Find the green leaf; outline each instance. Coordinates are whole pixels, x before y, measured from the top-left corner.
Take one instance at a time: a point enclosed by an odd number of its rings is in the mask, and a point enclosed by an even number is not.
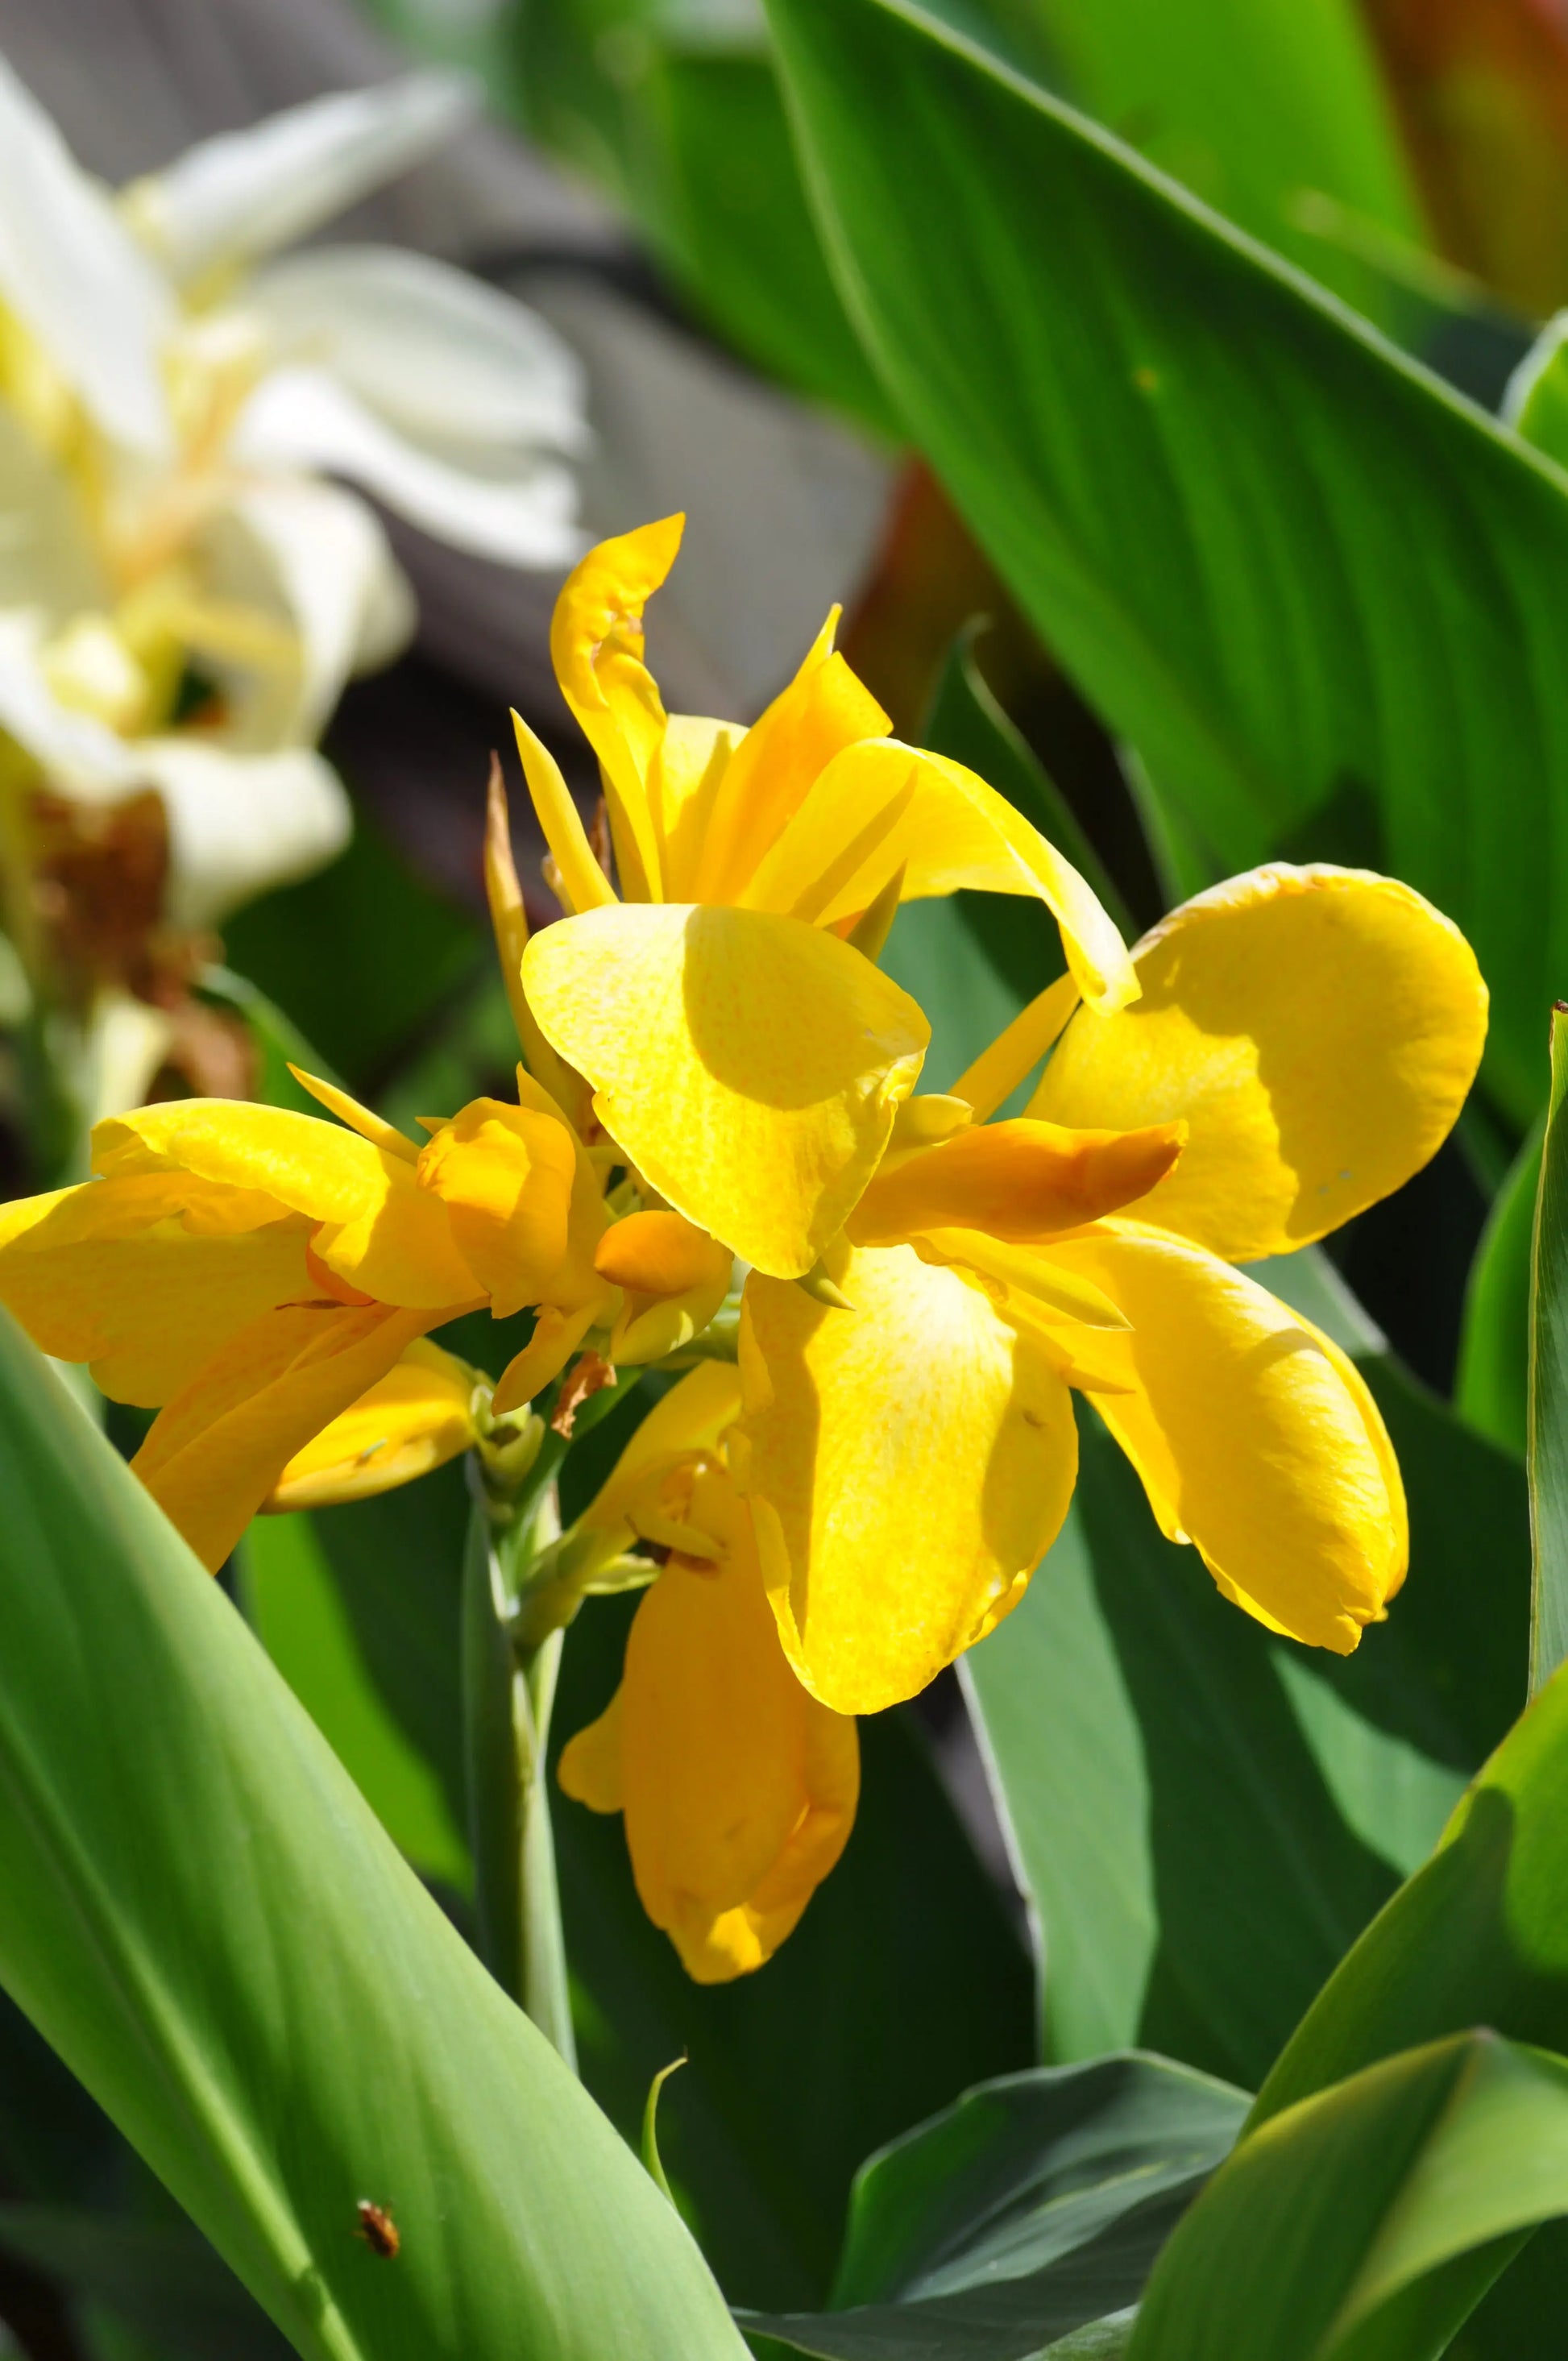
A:
[[[1435,1843],[1464,1784],[1522,1703],[1529,1588],[1527,1509],[1519,1467],[1465,1429],[1385,1356],[1361,1360],[1393,1436],[1411,1508],[1413,1576],[1383,1623],[1343,1661],[1275,1639],[1221,1598],[1195,1553],[1161,1538],[1135,1477],[1110,1439],[1085,1417],[1078,1497],[1063,1533],[1013,1615],[963,1660],[962,1675],[981,1728],[1024,1884],[1043,1926],[1045,2053],[1072,2059],[1139,2040],[1242,2081],[1260,2080],[1320,1985],[1378,1906]],[[1339,1319],[1306,1255],[1258,1269],[1268,1283],[1288,1273],[1299,1306],[1331,1328]]]
[[[1130,2052],[1076,2068],[1037,2070],[985,2083],[868,2161],[857,2177],[831,2310],[816,2315],[741,2314],[744,2326],[828,2361],[1012,2361],[1135,2301],[1168,2231],[1233,2143],[1247,2108],[1243,2093],[1162,2059]]]
[[[1228,867],[1263,860],[1353,788],[1375,797],[1390,864],[1460,923],[1475,944],[1494,995],[1487,1069],[1500,1104],[1523,1121],[1541,1101],[1540,1020],[1568,953],[1568,892],[1543,850],[1563,834],[1568,762],[1568,653],[1559,587],[1568,566],[1568,503],[1557,471],[1093,126],[938,26],[914,0],[768,0],[811,187],[850,309],[917,439],[1050,645],[1113,729],[1138,749],[1161,792]]]
[[[1467,1284],[1455,1394],[1456,1408],[1475,1429],[1522,1457],[1527,1448],[1531,1252],[1541,1154],[1541,1134],[1539,1125],[1519,1151],[1495,1199],[1473,1261]]]
[[[1052,40],[1069,90],[1087,109],[1233,220],[1380,321],[1389,312],[1388,280],[1366,257],[1405,247],[1420,254],[1425,231],[1365,26],[1349,0],[1329,0],[1307,14],[1286,0],[1104,0],[1089,8],[1067,0],[1040,0],[1035,13]],[[1332,231],[1342,223],[1364,252],[1332,242]]]
[[[1568,1005],[1559,1003],[1552,1012],[1551,1038],[1551,1086],[1543,1135],[1531,1253],[1528,1449],[1534,1560],[1530,1682],[1533,1694],[1568,1655],[1568,1115],[1563,1114],[1568,1090]]]
[[[717,2291],[677,2220],[555,2055],[483,1971],[393,1850],[346,1774],[236,1615],[110,1448],[8,1322],[0,1328],[0,1477],[6,1499],[0,1571],[0,1979],[309,2361],[425,2361],[435,2352],[597,2361],[739,2352]],[[389,2206],[402,2234],[396,2262],[379,2259],[354,2235],[362,2196]]]
[[[266,1650],[403,1853],[419,1870],[459,1890],[466,1890],[472,1877],[467,1850],[435,1771],[393,1719],[366,1664],[330,1566],[308,1514],[258,1518],[240,1546],[241,1587],[247,1615]]]
[[[1245,2139],[1176,2232],[1156,2268],[1129,2349],[1130,2361],[1425,2361],[1441,2351],[1530,2227],[1568,2211],[1568,2060],[1472,2031],[1387,2059],[1290,2108]],[[1554,2307],[1559,2337],[1568,2323],[1560,2295]]]

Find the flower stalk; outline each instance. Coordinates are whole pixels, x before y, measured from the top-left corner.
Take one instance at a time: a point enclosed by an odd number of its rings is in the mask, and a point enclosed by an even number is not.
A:
[[[469,1820],[480,1953],[491,1971],[576,2070],[576,2057],[545,1770],[551,1721],[564,1631],[558,1624],[532,1644],[519,1628],[519,1605],[534,1562],[559,1536],[559,1518],[553,1481],[532,1482],[545,1436],[538,1420],[532,1420],[505,1443],[485,1442],[469,1460],[474,1500],[469,1525],[463,1587],[463,1684]]]

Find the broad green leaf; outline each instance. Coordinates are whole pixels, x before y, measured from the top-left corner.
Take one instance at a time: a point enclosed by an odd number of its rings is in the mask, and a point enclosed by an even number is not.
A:
[[[1265,859],[1353,788],[1376,798],[1389,863],[1466,928],[1494,993],[1487,1070],[1499,1102],[1522,1121],[1541,1101],[1539,1026],[1568,954],[1568,895],[1544,850],[1562,835],[1568,772],[1568,636],[1559,588],[1568,565],[1568,505],[1559,472],[1102,132],[938,25],[915,0],[768,1],[814,195],[849,306],[918,441],[1049,643],[1116,733],[1137,747],[1160,791],[1228,868]]]
[[[307,2361],[426,2361],[435,2352],[597,2361],[739,2352],[717,2290],[677,2219],[553,2051],[488,1978],[392,1848],[350,1780],[231,1607],[38,1356],[7,1323],[0,1332],[0,1474],[7,1504],[0,1554],[0,1978]],[[395,2264],[377,2257],[354,2235],[362,2196],[390,2207],[402,2236]]]
[[[1495,1199],[1472,1266],[1467,1286],[1455,1396],[1456,1408],[1475,1429],[1522,1457],[1527,1447],[1531,1246],[1541,1169],[1541,1136],[1538,1126],[1519,1150]]]
[[[242,1595],[247,1612],[265,1649],[402,1852],[423,1873],[461,1890],[471,1882],[467,1850],[437,1773],[397,1723],[374,1682],[311,1518],[303,1513],[257,1519],[240,1547]]]
[[[1053,42],[1067,90],[1089,111],[1209,203],[1381,322],[1389,311],[1388,281],[1348,244],[1352,236],[1364,249],[1422,247],[1425,230],[1362,17],[1351,0],[1321,0],[1308,12],[1285,0],[1102,0],[1090,7],[1070,0],[1037,0],[1036,13]]]
[[[1530,1686],[1533,1694],[1568,1655],[1568,1115],[1563,1112],[1568,1082],[1568,1005],[1559,1004],[1552,1014],[1551,1088],[1545,1120],[1531,1250],[1528,1453],[1534,1565]]]
[[[1395,2056],[1279,2114],[1242,2143],[1177,2230],[1157,2267],[1129,2347],[1130,2361],[1423,2361],[1441,2352],[1527,2229],[1568,2211],[1568,2060],[1475,2031]],[[1555,2303],[1558,2335],[1568,2330],[1568,2304]]]
[[[1108,1437],[1085,1416],[1079,1493],[1066,1528],[1016,1610],[962,1663],[1025,1888],[1041,1922],[1046,2055],[1071,2059],[1139,2040],[1244,2081],[1261,2078],[1324,1978],[1387,1895],[1435,1843],[1466,1778],[1500,1738],[1523,1699],[1529,1598],[1527,1510],[1518,1466],[1465,1429],[1385,1356],[1363,1360],[1395,1442],[1411,1505],[1413,1573],[1389,1614],[1344,1661],[1274,1639],[1220,1597],[1195,1553],[1161,1538],[1135,1477]]]
[[[742,2315],[744,2326],[828,2361],[1013,2361],[1135,2301],[1168,2230],[1231,2147],[1247,2109],[1243,2093],[1160,2059],[1129,2052],[1076,2068],[1037,2070],[983,2084],[869,2160],[857,2177],[831,2310],[814,2315]]]

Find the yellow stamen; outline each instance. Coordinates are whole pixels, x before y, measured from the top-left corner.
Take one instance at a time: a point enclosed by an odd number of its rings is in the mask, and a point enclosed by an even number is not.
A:
[[[595,857],[574,801],[554,757],[514,709],[512,714],[518,746],[533,805],[554,861],[565,899],[573,915],[617,903],[618,897]]]
[[[1079,986],[1070,972],[1057,979],[1031,1002],[955,1082],[949,1094],[969,1102],[976,1123],[985,1121],[1035,1067],[1057,1040],[1079,1003]]]
[[[364,1106],[338,1086],[313,1076],[291,1062],[288,1071],[298,1083],[348,1127],[381,1149],[412,1163],[418,1159],[419,1148],[389,1122]]]

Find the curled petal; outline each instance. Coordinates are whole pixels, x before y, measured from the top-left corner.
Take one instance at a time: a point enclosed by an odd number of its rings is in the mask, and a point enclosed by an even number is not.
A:
[[[245,1191],[264,1191],[284,1209],[308,1216],[318,1227],[311,1244],[327,1268],[380,1302],[431,1309],[474,1301],[483,1291],[454,1242],[444,1205],[417,1181],[415,1168],[404,1159],[332,1124],[292,1111],[218,1100],[192,1100],[148,1108],[97,1125],[93,1140],[95,1168],[109,1178],[179,1170]]]
[[[1137,981],[1117,928],[1082,876],[1003,798],[964,765],[888,740],[870,740],[845,749],[824,769],[786,829],[761,863],[744,898],[751,907],[791,910],[827,872],[872,810],[891,811],[892,823],[855,868],[839,877],[818,920],[828,926],[865,909],[894,868],[905,864],[904,899],[942,895],[965,887],[1040,898],[1058,920],[1069,965],[1086,1003],[1113,1008],[1137,997]],[[898,808],[893,801],[908,784],[913,790]]]
[[[1126,1390],[1097,1396],[1098,1408],[1138,1471],[1162,1529],[1173,1539],[1193,1541],[1224,1593],[1271,1628],[1343,1654],[1354,1650],[1365,1623],[1381,1620],[1406,1571],[1408,1536],[1402,1484],[1381,1419],[1357,1371],[1333,1344],[1246,1276],[1188,1242],[1131,1223],[1110,1222],[1091,1235],[1052,1246],[1049,1259],[1102,1287],[1128,1315],[1129,1331],[1095,1339],[1100,1354],[1120,1358]]]
[[[562,921],[532,939],[524,959],[525,990],[551,1044],[594,1084],[598,1116],[657,1191],[685,1216],[761,1268],[787,1279],[808,1271],[875,1171],[900,1103],[915,1082],[930,1032],[916,1005],[855,950],[795,919],[725,908],[629,905]]]
[[[658,689],[645,665],[642,613],[647,601],[666,579],[680,546],[685,518],[677,514],[599,544],[580,560],[562,590],[552,623],[550,653],[564,696],[601,763],[622,890],[630,900],[657,898],[663,890],[649,784],[666,721]]]
[[[390,1368],[414,1336],[433,1323],[427,1313],[377,1305],[360,1309],[311,1303],[269,1311],[228,1340],[161,1411],[131,1466],[209,1570],[221,1565],[295,1455]]]
[[[947,1141],[905,1158],[872,1180],[850,1217],[847,1233],[857,1245],[888,1245],[910,1239],[924,1231],[953,1225],[981,1230],[1002,1240],[1022,1243],[1080,1225],[1142,1198],[1171,1169],[1180,1152],[1184,1126],[1171,1124],[1137,1132],[1072,1131],[1047,1123],[1022,1119],[961,1130]]]
[[[576,1164],[574,1138],[563,1118],[486,1098],[472,1102],[432,1137],[418,1159],[418,1180],[445,1205],[458,1252],[489,1298],[493,1316],[500,1319],[543,1300],[566,1255],[569,1205]]]
[[[810,1691],[840,1712],[872,1712],[914,1695],[1008,1612],[1061,1524],[1076,1478],[1077,1438],[1069,1392],[1051,1354],[1031,1334],[1006,1324],[983,1291],[955,1269],[931,1266],[903,1247],[853,1251],[839,1246],[824,1259],[853,1310],[829,1310],[794,1287],[752,1275],[744,1292],[740,1345],[746,1472],[766,1579],[786,1653]]]
[[[291,1457],[262,1507],[272,1513],[313,1508],[369,1497],[400,1486],[444,1464],[474,1442],[473,1373],[460,1361],[422,1337],[408,1345],[395,1366]]]
[[[1486,1035],[1487,994],[1470,948],[1457,929],[1406,884],[1362,873],[1276,865],[1231,880],[1179,907],[1135,949],[1142,998],[1120,1012],[1080,1009],[1063,1034],[1027,1112],[1054,1122],[1127,1127],[1185,1119],[1190,1136],[1180,1161],[1139,1214],[1236,1262],[1291,1250],[1319,1238],[1398,1187],[1430,1159],[1453,1125],[1477,1068]]]
[[[853,1721],[828,1710],[800,1687],[781,1650],[741,1510],[729,1521],[729,1552],[717,1570],[674,1557],[639,1606],[629,1640],[622,1686],[606,1716],[565,1748],[558,1774],[565,1791],[598,1810],[622,1808],[639,1894],[650,1917],[670,1935],[689,1973],[699,1982],[726,1982],[762,1965],[795,1927],[816,1888],[838,1861],[852,1826],[859,1788],[858,1742]]]

